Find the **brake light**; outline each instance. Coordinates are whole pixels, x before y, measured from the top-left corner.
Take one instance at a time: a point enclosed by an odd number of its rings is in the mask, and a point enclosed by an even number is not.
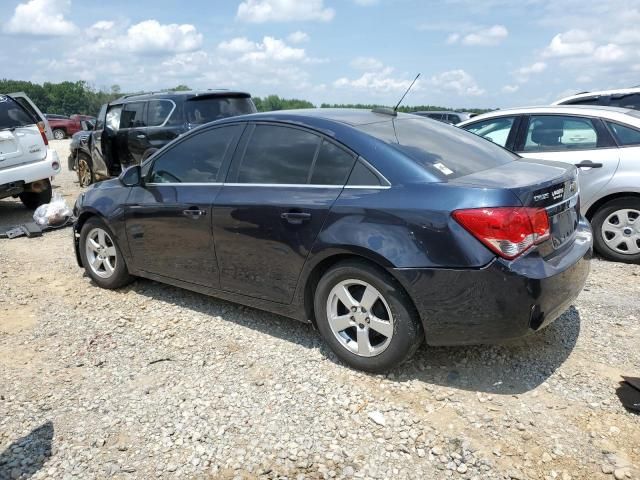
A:
[[[46,135],[46,131],[44,122],[41,121],[37,123],[37,126],[40,132],[45,145],[46,147],[48,144],[48,140]]]
[[[506,259],[513,259],[520,255],[532,246],[546,240],[550,235],[550,229],[547,211],[541,208],[517,207],[498,207],[458,210],[453,212],[453,218],[480,241],[497,254]]]

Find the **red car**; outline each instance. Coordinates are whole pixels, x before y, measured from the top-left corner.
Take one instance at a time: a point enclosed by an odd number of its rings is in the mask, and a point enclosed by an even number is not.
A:
[[[83,115],[73,115],[69,117],[61,115],[51,114],[45,114],[45,115],[53,132],[53,137],[58,140],[70,137],[77,132],[82,130],[86,130],[86,122],[94,122],[95,117]]]

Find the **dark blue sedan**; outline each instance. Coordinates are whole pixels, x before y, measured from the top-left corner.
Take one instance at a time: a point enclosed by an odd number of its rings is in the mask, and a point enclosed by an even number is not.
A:
[[[540,329],[564,312],[582,289],[588,274],[592,245],[591,228],[580,214],[579,193],[575,166],[521,158],[473,134],[432,120],[391,112],[319,109],[247,115],[207,124],[175,140],[144,163],[125,171],[120,178],[96,184],[83,193],[76,202],[75,246],[78,262],[99,287],[118,289],[137,275],[314,323],[334,352],[349,366],[373,372],[384,371],[410,358],[424,338],[431,345],[479,343],[523,336]]]

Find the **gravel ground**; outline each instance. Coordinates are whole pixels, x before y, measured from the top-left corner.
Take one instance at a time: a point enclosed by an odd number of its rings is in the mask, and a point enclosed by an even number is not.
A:
[[[383,377],[360,373],[341,366],[310,325],[142,279],[119,291],[104,291],[93,285],[74,262],[70,228],[32,239],[0,240],[0,478],[119,479],[180,478],[372,478],[549,479],[640,478],[640,417],[626,412],[614,394],[621,375],[640,376],[640,267],[594,260],[588,285],[572,309],[544,331],[527,339],[502,345],[449,348],[422,347],[412,362]],[[0,224],[13,224],[30,218],[17,201],[4,200],[0,202]],[[74,175],[66,171],[54,181],[71,204],[79,191]],[[69,142],[53,142],[64,164]]]

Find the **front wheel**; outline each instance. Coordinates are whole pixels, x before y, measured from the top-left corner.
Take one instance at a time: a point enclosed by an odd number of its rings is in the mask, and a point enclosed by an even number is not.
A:
[[[77,172],[79,183],[81,187],[87,187],[96,181],[95,180],[91,159],[85,155],[80,155],[78,159],[77,168]]]
[[[596,250],[604,257],[610,260],[628,263],[640,263],[640,198],[634,197],[624,197],[607,202],[593,216],[592,223]]]
[[[377,267],[361,261],[348,261],[339,263],[326,272],[318,284],[315,294],[314,304],[317,326],[325,340],[336,355],[348,365],[354,368],[374,373],[384,372],[409,359],[416,351],[423,339],[422,327],[414,308],[406,293],[388,273]]]
[[[121,251],[115,240],[115,236],[99,218],[93,217],[86,221],[81,230],[80,241],[80,251],[82,262],[86,272],[96,284],[103,288],[110,289],[120,288],[131,281],[125,261]]]
[[[65,138],[66,136],[66,134],[64,130],[60,129],[54,129],[52,133],[55,140],[61,140]]]

